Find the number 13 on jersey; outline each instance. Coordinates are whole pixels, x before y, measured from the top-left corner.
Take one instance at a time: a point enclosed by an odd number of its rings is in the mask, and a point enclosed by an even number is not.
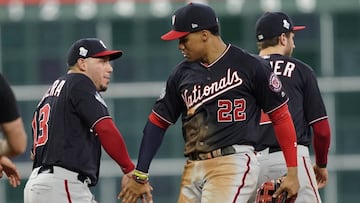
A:
[[[49,104],[45,104],[38,112],[35,112],[34,117],[32,121],[33,135],[34,142],[33,149],[33,154],[35,154],[36,148],[36,147],[40,146],[45,145],[48,139],[48,124],[50,112],[50,106]]]

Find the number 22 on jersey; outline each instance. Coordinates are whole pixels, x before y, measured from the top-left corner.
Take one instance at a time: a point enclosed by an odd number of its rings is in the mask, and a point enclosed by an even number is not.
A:
[[[246,100],[244,99],[234,99],[234,101],[228,100],[218,100],[218,110],[217,112],[218,122],[234,122],[242,121],[246,120],[246,112],[245,114],[246,106]]]

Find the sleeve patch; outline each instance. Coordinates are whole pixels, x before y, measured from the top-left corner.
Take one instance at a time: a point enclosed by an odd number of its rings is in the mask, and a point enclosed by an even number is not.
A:
[[[269,86],[272,91],[276,92],[280,92],[280,91],[282,88],[282,84],[279,78],[273,73],[270,75],[269,82]]]

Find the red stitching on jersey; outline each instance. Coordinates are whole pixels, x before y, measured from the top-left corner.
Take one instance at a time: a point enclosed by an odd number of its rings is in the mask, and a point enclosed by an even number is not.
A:
[[[72,203],[69,190],[68,184],[68,180],[64,180],[65,189],[67,196],[68,202],[71,203]]]
[[[251,159],[249,155],[248,154],[244,154],[248,157],[247,165],[246,163],[247,169],[248,170],[246,170],[242,179],[242,183],[238,188],[237,192],[232,202],[232,203],[236,203],[238,197],[240,193],[240,190],[244,187],[245,183],[246,176],[247,176],[250,170],[250,163]]]
[[[305,168],[308,178],[310,182],[311,187],[315,195],[316,199],[318,203],[320,202],[318,198],[318,196],[316,192],[316,190],[313,183],[310,175],[308,166],[306,164],[306,160],[304,156],[302,157]]]

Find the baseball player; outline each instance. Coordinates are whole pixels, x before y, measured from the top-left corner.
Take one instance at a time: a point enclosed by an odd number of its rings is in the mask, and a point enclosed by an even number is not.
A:
[[[14,157],[21,154],[25,152],[27,144],[27,136],[25,131],[23,122],[19,112],[15,96],[9,84],[2,74],[0,74],[0,127],[3,135],[5,139],[0,139],[0,156],[3,155],[10,157]]]
[[[318,192],[318,188],[324,187],[328,179],[328,172],[326,168],[330,141],[330,131],[328,119],[315,74],[311,67],[299,60],[291,57],[294,47],[295,49],[294,39],[295,31],[305,29],[305,26],[294,26],[292,21],[287,14],[280,12],[266,12],[256,21],[256,30],[257,44],[260,51],[259,55],[270,62],[273,72],[280,77],[289,99],[288,104],[296,130],[298,149],[297,153],[298,157],[298,175],[300,187],[295,203],[320,203],[321,199]],[[270,179],[276,179],[286,174],[286,164],[279,145],[276,139],[271,121],[266,118],[264,113],[261,122],[261,129],[262,137],[256,148],[260,164],[260,173],[258,185]],[[316,159],[316,163],[313,167],[309,154],[309,146],[313,144]],[[313,137],[311,131],[311,127],[313,132]]]
[[[10,185],[16,188],[20,183],[20,174],[16,166],[10,159],[11,158],[19,155],[25,152],[27,144],[27,138],[22,119],[19,112],[15,96],[7,80],[0,73],[0,128],[4,139],[0,139],[0,179],[4,173],[8,176]]]
[[[101,40],[94,38],[85,38],[77,41],[70,47],[67,60],[68,73],[56,79],[38,104],[33,116],[32,129],[34,137],[33,146],[33,170],[24,189],[24,203],[61,203],[65,202],[78,203],[95,203],[94,197],[89,189],[90,186],[95,186],[98,181],[101,151],[101,145],[118,164],[125,175],[123,181],[128,181],[130,172],[135,168],[128,154],[123,138],[109,114],[107,105],[99,92],[107,89],[113,69],[109,61],[119,58],[123,52],[119,50],[108,50]]]
[[[163,40],[179,40],[178,46],[185,59],[173,71],[167,80],[165,91],[156,102],[145,126],[137,166],[134,172],[133,177],[123,189],[120,194],[123,203],[134,203],[141,192],[146,192],[141,184],[147,182],[149,177],[149,166],[161,143],[166,130],[169,126],[175,123],[180,115],[183,122],[184,154],[187,158],[183,173],[178,203],[212,203],[216,202],[233,203],[242,203],[247,202],[251,194],[255,191],[259,171],[257,159],[254,152],[254,146],[259,136],[259,130],[260,108],[265,109],[275,124],[278,139],[284,151],[288,168],[286,177],[281,188],[273,195],[277,196],[283,191],[288,191],[290,197],[295,195],[298,189],[296,147],[296,140],[294,128],[287,106],[288,99],[283,90],[280,80],[271,71],[266,62],[259,57],[249,54],[245,50],[224,42],[220,37],[218,19],[213,9],[205,4],[195,3],[190,3],[178,9],[172,17],[172,30],[162,36]]]

